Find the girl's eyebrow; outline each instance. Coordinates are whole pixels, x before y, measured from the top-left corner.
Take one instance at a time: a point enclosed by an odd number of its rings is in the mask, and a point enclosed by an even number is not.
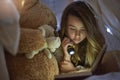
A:
[[[73,27],[77,27],[71,24],[67,25]],[[84,29],[86,28],[83,27],[79,27]]]
[[[75,27],[77,27],[71,24],[67,25],[70,26]]]

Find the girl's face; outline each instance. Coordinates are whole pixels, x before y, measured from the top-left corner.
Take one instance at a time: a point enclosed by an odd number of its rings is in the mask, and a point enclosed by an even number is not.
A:
[[[67,34],[66,35],[76,44],[80,43],[82,41],[86,38],[87,34],[86,30],[82,21],[76,17],[71,15],[70,14],[68,18],[67,29]]]

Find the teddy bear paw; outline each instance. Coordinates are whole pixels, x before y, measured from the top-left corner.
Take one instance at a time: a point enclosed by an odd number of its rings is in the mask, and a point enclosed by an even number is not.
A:
[[[52,57],[52,55],[50,51],[48,50],[50,49],[45,49],[44,51],[48,58],[51,59]]]
[[[35,55],[39,53],[39,51],[32,51],[32,53],[25,54],[26,58],[28,59],[32,59]]]

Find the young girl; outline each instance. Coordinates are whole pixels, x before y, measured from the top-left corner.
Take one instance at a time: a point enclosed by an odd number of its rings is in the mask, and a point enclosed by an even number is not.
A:
[[[102,48],[105,43],[104,37],[102,35],[97,24],[94,14],[90,11],[89,7],[85,3],[80,1],[75,1],[77,2],[73,2],[66,7],[63,13],[61,21],[61,30],[60,28],[59,33],[61,40],[61,47],[57,50],[55,55],[58,61],[60,70],[62,72],[68,72],[78,70],[77,66],[87,67],[91,67],[96,58],[96,57]],[[75,54],[71,55],[67,52],[68,46],[74,46],[75,52]]]

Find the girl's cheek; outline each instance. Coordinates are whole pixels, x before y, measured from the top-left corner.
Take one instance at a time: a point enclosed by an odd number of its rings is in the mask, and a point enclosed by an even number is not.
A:
[[[75,35],[76,34],[72,33],[68,36],[72,39],[73,39]]]

